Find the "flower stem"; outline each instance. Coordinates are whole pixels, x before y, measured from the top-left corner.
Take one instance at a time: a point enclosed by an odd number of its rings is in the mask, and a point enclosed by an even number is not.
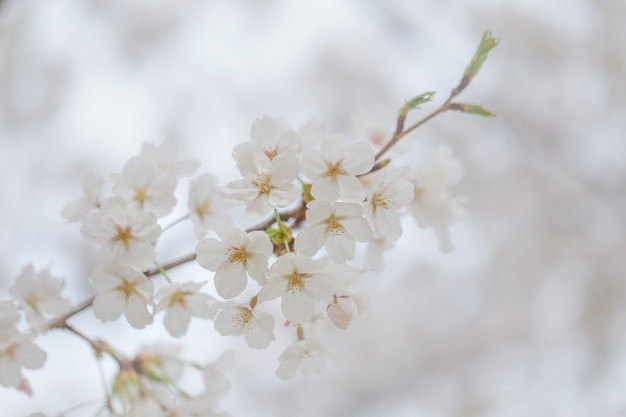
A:
[[[171,284],[172,282],[172,280],[171,280],[163,266],[161,265],[157,262],[155,262],[156,267],[163,277]]]

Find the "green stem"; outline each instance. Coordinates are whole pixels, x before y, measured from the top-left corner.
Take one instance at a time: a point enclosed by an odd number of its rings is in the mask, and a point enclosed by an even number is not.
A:
[[[155,262],[155,265],[158,270],[170,284],[173,282],[168,275],[164,267],[157,262]]]

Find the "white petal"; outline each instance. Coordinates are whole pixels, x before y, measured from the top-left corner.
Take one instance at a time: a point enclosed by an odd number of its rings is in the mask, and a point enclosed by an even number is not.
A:
[[[216,239],[210,238],[206,238],[199,242],[196,247],[196,260],[202,267],[210,271],[216,271],[221,264],[228,258],[226,252],[226,247],[223,243]]]
[[[93,311],[95,316],[103,322],[114,320],[120,316],[124,310],[125,300],[122,294],[118,291],[111,291],[109,292],[103,293],[96,296],[93,302]]]
[[[310,256],[314,256],[323,245],[327,238],[326,231],[326,224],[321,224],[310,227],[306,227],[300,231],[296,237],[294,245],[294,249],[299,253]]]
[[[191,318],[189,314],[185,309],[178,306],[174,306],[167,310],[164,317],[164,325],[167,331],[174,337],[178,337],[186,333],[188,328],[189,323]]]
[[[215,288],[220,296],[226,299],[234,298],[244,290],[247,284],[247,276],[244,267],[240,264],[233,264],[229,269],[220,270],[215,274],[214,279]]]
[[[287,320],[292,323],[303,323],[309,321],[313,315],[314,311],[314,303],[312,298],[303,292],[296,290],[290,290],[282,297],[281,304],[281,308],[284,315]],[[331,302],[332,300],[332,294],[331,296]]]
[[[133,328],[141,329],[152,323],[153,319],[152,315],[148,312],[145,300],[135,295],[131,295],[126,302],[125,309],[125,314],[126,318]]]
[[[242,317],[245,312],[240,308],[236,307],[226,308],[220,311],[215,319],[214,325],[216,330],[223,336],[232,335],[241,335],[244,330],[244,325]]]
[[[254,325],[245,327],[244,336],[249,347],[257,349],[266,349],[274,338],[273,332],[274,324],[274,320],[272,316],[268,314],[260,314]]]

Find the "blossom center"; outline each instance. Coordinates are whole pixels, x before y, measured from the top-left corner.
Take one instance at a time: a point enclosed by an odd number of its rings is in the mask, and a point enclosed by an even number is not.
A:
[[[201,217],[205,217],[204,216],[209,214],[210,212],[210,208],[208,202],[204,202],[206,203],[198,204],[195,209],[195,210],[197,214]]]
[[[125,299],[128,300],[131,296],[137,292],[136,287],[137,283],[135,282],[131,282],[125,281],[121,286],[116,289],[121,292],[123,293]]]
[[[246,261],[247,255],[246,251],[238,248],[233,247],[229,247],[227,250],[228,261],[234,264],[239,263],[243,263]]]
[[[302,292],[305,285],[304,280],[305,276],[301,275],[300,273],[294,272],[289,278],[288,287],[288,291],[295,291]]]
[[[241,310],[240,308],[240,313],[234,316],[234,320],[236,324],[243,327],[249,323],[252,317],[252,311],[246,308],[242,308]]]
[[[327,229],[329,233],[335,236],[341,236],[344,232],[344,227],[335,216],[336,215],[332,215],[328,220],[328,229]]]
[[[116,225],[116,233],[113,237],[112,240],[116,242],[121,242],[127,249],[133,236],[132,233],[132,227],[130,226],[126,226],[126,227],[122,229],[122,227],[118,225]]]
[[[185,295],[186,297],[187,293],[179,290],[172,295],[169,305],[170,307],[177,304],[182,306],[186,305],[186,300]]]
[[[267,193],[271,190],[270,177],[266,174],[260,174],[260,175],[256,177],[253,183],[256,187],[260,189],[262,193]]]
[[[343,160],[341,160],[333,164],[326,162],[327,170],[325,174],[325,176],[330,176],[343,175],[347,174],[343,166]]]
[[[143,206],[148,197],[147,192],[143,187],[140,187],[135,189],[135,199],[141,204],[142,208]]]
[[[382,207],[386,209],[390,208],[392,203],[392,199],[391,196],[383,194],[375,194],[373,200],[373,205],[376,207]]]
[[[265,155],[266,155],[268,159],[272,160],[277,156],[277,152],[278,153],[276,148],[264,148],[263,151]]]

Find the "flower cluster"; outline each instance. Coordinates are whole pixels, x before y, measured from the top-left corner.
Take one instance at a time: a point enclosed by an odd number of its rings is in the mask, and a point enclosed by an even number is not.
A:
[[[98,358],[106,354],[119,365],[104,408],[109,416],[225,416],[217,410],[217,401],[229,387],[223,375],[224,360],[208,367],[181,359],[179,352],[144,349],[130,360],[105,341],[90,338],[68,322],[75,314],[92,306],[94,316],[105,323],[123,317],[135,330],[152,325],[155,315],[162,313],[164,329],[175,339],[187,333],[192,318],[212,320],[215,331],[224,336],[243,336],[249,348],[266,349],[275,339],[275,323],[282,323],[293,332],[293,340],[278,358],[277,377],[290,380],[299,371],[306,375],[322,372],[333,354],[312,334],[345,329],[366,310],[367,294],[358,284],[360,274],[382,268],[382,252],[400,238],[403,232],[402,215],[412,214],[420,227],[433,227],[442,251],[453,250],[449,227],[464,216],[464,199],[451,195],[451,187],[463,173],[450,148],[442,145],[422,167],[402,165],[402,155],[386,152],[408,133],[442,111],[453,110],[486,115],[483,107],[451,101],[468,85],[497,41],[486,33],[474,59],[450,97],[438,110],[405,130],[406,113],[431,99],[433,92],[424,93],[406,102],[399,112],[395,134],[383,144],[379,130],[349,140],[341,134],[326,134],[320,123],[312,122],[296,130],[281,120],[266,116],[251,123],[250,140],[235,146],[232,155],[241,178],[220,186],[218,178],[208,172],[190,180],[186,215],[165,227],[159,223],[175,209],[178,179],[195,174],[199,161],[179,159],[178,144],[169,140],[158,146],[147,144],[116,173],[110,175],[111,195],[103,195],[106,178],[93,169],[84,176],[82,197],[68,203],[61,213],[68,222],[81,222],[81,234],[95,245],[95,265],[88,279],[95,293],[94,298],[74,307],[61,294],[64,282],[46,270],[36,272],[32,264],[25,267],[10,290],[10,301],[0,301],[0,385],[30,393],[30,386],[22,371],[42,367],[47,355],[32,339],[53,328],[65,329],[88,342]],[[176,261],[162,262],[156,252],[157,243],[166,230],[184,220],[191,221],[197,241],[194,253]],[[203,372],[204,391],[189,394],[178,385],[184,365]],[[168,271],[178,265],[196,260],[201,280],[172,280]],[[244,206],[245,215],[261,222],[247,230],[236,226],[230,216],[230,204]]]

